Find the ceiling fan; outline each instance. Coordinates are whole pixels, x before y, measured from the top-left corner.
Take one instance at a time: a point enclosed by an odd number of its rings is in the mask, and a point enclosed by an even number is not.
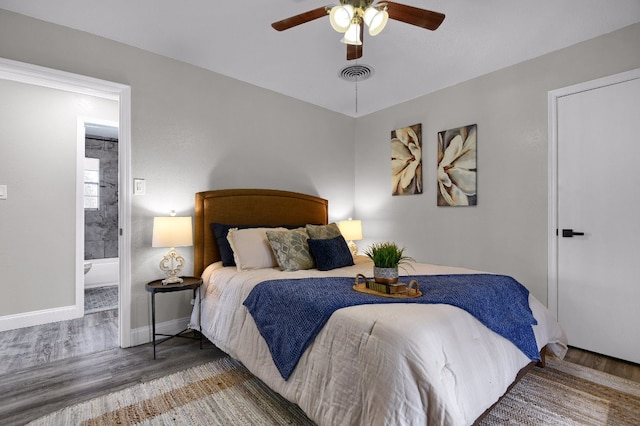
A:
[[[282,31],[313,20],[329,15],[331,25],[335,30],[344,34],[342,42],[347,44],[347,60],[359,59],[362,55],[362,40],[364,32],[364,22],[367,26],[369,34],[374,36],[381,32],[389,18],[430,30],[436,30],[445,18],[444,14],[389,1],[363,0],[340,0],[340,5],[334,6],[323,6],[273,23],[272,27],[278,31]]]

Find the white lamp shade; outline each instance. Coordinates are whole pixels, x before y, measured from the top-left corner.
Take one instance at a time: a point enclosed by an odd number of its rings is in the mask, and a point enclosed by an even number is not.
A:
[[[354,10],[353,5],[341,5],[335,6],[331,9],[330,14],[330,22],[333,28],[338,32],[343,33],[348,30],[354,15]]]
[[[179,217],[173,216],[171,217],[154,217],[152,243],[152,247],[178,247],[193,246],[192,217]]]
[[[352,23],[349,27],[341,41],[346,44],[357,45],[362,45],[360,38],[360,24],[354,24]]]
[[[368,31],[371,36],[374,36],[378,34],[383,30],[387,23],[388,19],[388,12],[385,10],[378,10],[372,7],[368,7],[365,12],[363,18],[369,29]]]
[[[352,241],[363,240],[361,220],[352,220],[350,219],[346,221],[339,221],[338,226],[345,240]]]

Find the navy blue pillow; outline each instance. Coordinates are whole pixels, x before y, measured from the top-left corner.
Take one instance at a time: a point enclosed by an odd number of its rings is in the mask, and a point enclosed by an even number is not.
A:
[[[244,229],[257,226],[246,226],[231,225],[216,223],[211,223],[211,228],[213,232],[223,266],[236,266],[232,250],[227,238],[228,231],[232,228]]]
[[[354,265],[353,257],[343,236],[339,236],[331,239],[307,239],[310,251],[316,262],[317,270],[325,271],[347,266]]]

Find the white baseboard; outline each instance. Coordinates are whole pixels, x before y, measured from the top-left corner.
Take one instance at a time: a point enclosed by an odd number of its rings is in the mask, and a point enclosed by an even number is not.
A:
[[[156,324],[156,333],[169,334],[175,334],[186,329],[191,317],[185,317],[165,322]],[[152,342],[152,327],[150,325],[131,330],[131,346],[136,346]]]
[[[82,317],[83,313],[82,309],[76,306],[68,306],[43,310],[10,315],[0,317],[0,332],[33,326],[55,322],[69,320]]]

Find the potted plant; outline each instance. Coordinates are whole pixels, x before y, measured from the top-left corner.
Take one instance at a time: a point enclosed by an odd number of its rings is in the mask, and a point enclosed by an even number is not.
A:
[[[399,266],[414,261],[411,257],[404,255],[405,248],[400,248],[396,243],[390,242],[383,242],[373,244],[364,251],[365,255],[372,259],[374,266],[374,278],[375,282],[385,284],[395,284],[398,280],[398,270]]]

